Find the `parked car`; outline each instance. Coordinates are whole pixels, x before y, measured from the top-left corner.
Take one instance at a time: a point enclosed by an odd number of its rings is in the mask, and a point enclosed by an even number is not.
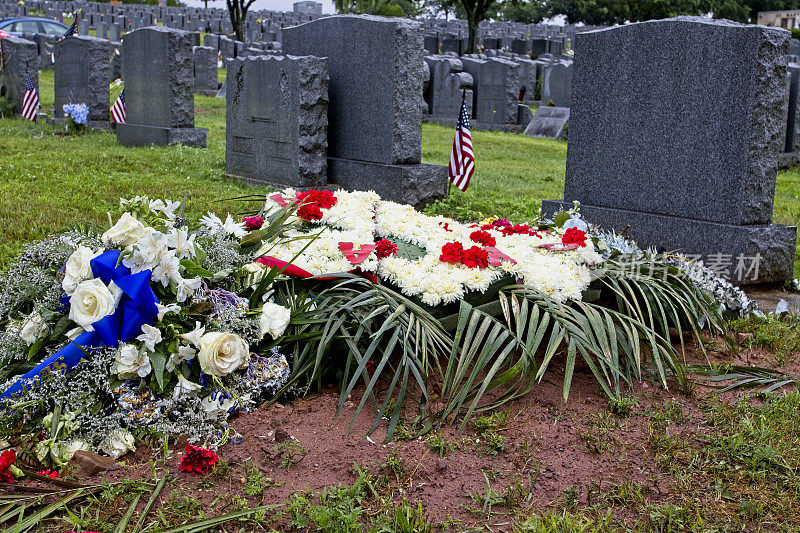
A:
[[[23,34],[37,33],[51,35],[62,35],[68,30],[68,26],[60,22],[46,18],[36,17],[16,17],[0,19],[0,38],[8,37],[9,35],[20,36]]]

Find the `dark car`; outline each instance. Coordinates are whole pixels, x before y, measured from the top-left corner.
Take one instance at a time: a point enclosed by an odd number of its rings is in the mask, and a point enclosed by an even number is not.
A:
[[[35,33],[51,35],[62,35],[68,30],[68,26],[57,21],[45,18],[37,17],[15,17],[0,19],[0,38],[6,37],[10,35],[18,36]]]

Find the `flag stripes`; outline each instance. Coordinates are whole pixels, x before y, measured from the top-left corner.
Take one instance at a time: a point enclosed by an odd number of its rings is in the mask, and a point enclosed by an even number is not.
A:
[[[448,168],[448,178],[456,187],[462,191],[466,190],[474,171],[475,163],[470,131],[469,117],[468,117],[465,97],[462,97],[461,107]]]
[[[25,91],[23,99],[22,116],[31,121],[36,121],[37,116],[40,106],[38,92],[32,80],[30,73],[27,73]]]
[[[123,89],[119,96],[116,100],[114,104],[111,109],[111,115],[113,122],[118,124],[127,122],[126,121],[125,90]]]

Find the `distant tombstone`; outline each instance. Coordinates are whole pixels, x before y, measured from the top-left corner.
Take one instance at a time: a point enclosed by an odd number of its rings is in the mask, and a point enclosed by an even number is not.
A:
[[[424,37],[424,47],[427,52],[431,54],[438,54],[440,51],[440,39],[438,35],[428,35]]]
[[[70,103],[85,103],[89,108],[88,121],[93,122],[109,122],[111,70],[110,59],[114,49],[109,41],[89,36],[80,35],[68,37],[57,42],[55,46],[54,87],[54,109],[53,118],[63,118],[63,105]]]
[[[242,177],[251,185],[275,184],[296,187],[321,187],[327,185],[328,72],[326,59],[317,57],[271,56],[261,56],[231,60],[228,65],[228,79],[235,80],[227,99],[226,122],[226,170],[228,174]]]
[[[473,77],[474,116],[477,121],[486,124],[500,125],[517,123],[519,90],[522,84],[522,67],[517,63],[507,59],[497,57],[484,60],[476,59],[462,59],[463,69]]]
[[[112,23],[109,28],[109,40],[115,42],[120,42],[121,40],[122,30],[121,26],[117,23]]]
[[[213,48],[197,46],[193,48],[194,58],[194,66],[195,94],[199,94],[209,96],[214,96],[219,89],[217,59],[217,50]]]
[[[511,44],[511,52],[517,54],[526,54],[530,52],[531,48],[531,41],[522,39],[514,39]]]
[[[547,106],[540,106],[529,123],[523,133],[530,137],[541,138],[562,139],[566,138],[566,127],[569,120],[570,112],[570,108],[563,108]]]
[[[573,66],[572,62],[561,61],[557,61],[547,64],[542,70],[542,101],[546,103],[552,101],[555,106],[560,107],[569,107],[572,99],[572,88]]]
[[[97,38],[108,39],[108,26],[105,22],[101,22],[97,24],[96,34]]]
[[[430,70],[430,82],[427,89],[426,94],[430,114],[434,117],[457,120],[459,115],[462,96],[465,90],[468,104],[468,114],[472,113],[472,94],[473,80],[470,74],[462,72],[462,62],[458,59],[441,56],[426,56],[424,59]]]
[[[38,69],[37,46],[34,42],[14,36],[10,36],[0,40],[3,56],[3,68],[0,72],[0,96],[4,96],[14,104],[14,113],[21,115],[27,75],[29,73],[35,86],[38,88]]]
[[[456,54],[460,56],[466,53],[467,45],[467,40],[458,38],[444,38],[441,42],[442,53],[446,53],[451,52]]]
[[[328,124],[328,181],[348,189],[373,190],[388,199],[420,206],[444,196],[446,192],[446,167],[421,164],[422,113],[419,101],[422,90],[422,24],[408,19],[357,15],[345,15],[323,18],[298,26],[284,29],[283,50],[285,54],[327,57],[330,78]],[[365,61],[365,50],[372,57],[381,60]]]
[[[123,60],[122,51],[122,43],[117,43],[111,42],[113,49],[111,60],[111,76],[112,80],[122,79],[122,58]]]
[[[226,98],[227,94],[227,81],[223,82],[216,94],[214,98],[222,99]]]
[[[783,150],[779,157],[779,164],[780,168],[787,168],[800,162],[800,109],[797,108],[800,104],[800,73],[800,65],[794,64],[788,64],[789,77],[788,92],[788,112],[784,123],[785,127],[783,134],[784,143]]]
[[[138,146],[180,144],[199,147],[206,147],[206,129],[194,127],[194,79],[192,39],[188,32],[156,26],[136,30],[126,35],[123,45],[123,76],[126,92],[126,123],[117,125],[117,141],[126,146]]]
[[[219,50],[221,57],[223,61],[234,58],[236,54],[235,53],[236,46],[235,41],[223,35],[219,36]]]
[[[532,56],[538,57],[548,52],[548,45],[546,39],[533,39],[531,42],[531,47],[530,52]]]
[[[564,202],[544,202],[542,210],[546,215],[580,200],[582,215],[591,222],[619,231],[631,226],[626,234],[643,246],[655,246],[687,254],[722,275],[740,284],[784,281],[793,275],[796,228],[772,224],[778,154],[782,147],[781,128],[786,116],[786,62],[790,33],[781,29],[690,17],[681,17],[577,34],[575,44],[575,68],[566,171]]]
[[[219,35],[209,33],[204,36],[203,42],[203,46],[212,48],[216,51],[220,50],[219,49]]]

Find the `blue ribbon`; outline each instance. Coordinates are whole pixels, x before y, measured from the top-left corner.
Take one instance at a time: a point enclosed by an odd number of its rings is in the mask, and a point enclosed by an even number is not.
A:
[[[111,250],[102,254],[90,262],[91,269],[95,277],[100,279],[107,285],[112,282],[123,291],[123,295],[114,313],[92,323],[93,331],[83,333],[56,353],[44,360],[16,381],[1,395],[0,399],[9,398],[31,383],[43,372],[50,368],[71,369],[84,359],[91,350],[105,346],[115,348],[122,342],[128,342],[139,334],[143,325],[152,323],[158,315],[157,303],[158,299],[150,287],[151,273],[149,269],[133,274],[120,261],[120,252]]]

